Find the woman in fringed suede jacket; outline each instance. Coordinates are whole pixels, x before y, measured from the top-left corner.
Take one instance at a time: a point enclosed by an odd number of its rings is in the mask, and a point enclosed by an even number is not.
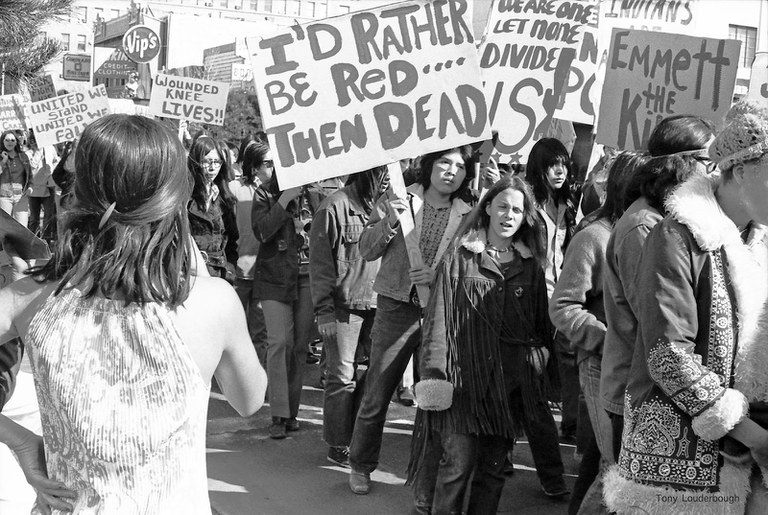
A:
[[[507,177],[495,184],[473,210],[437,269],[424,322],[419,367],[421,381],[415,386],[419,410],[414,434],[409,477],[417,486],[431,481],[435,485],[430,513],[461,513],[464,497],[474,470],[468,513],[496,513],[504,481],[503,468],[508,442],[524,428],[539,459],[550,466],[541,478],[545,488],[565,488],[562,475],[562,462],[556,446],[553,453],[537,443],[548,435],[557,439],[557,428],[546,403],[547,386],[558,378],[552,355],[551,326],[548,319],[546,285],[540,264],[544,257],[542,228],[529,187],[520,177]],[[442,445],[442,457],[435,454]]]

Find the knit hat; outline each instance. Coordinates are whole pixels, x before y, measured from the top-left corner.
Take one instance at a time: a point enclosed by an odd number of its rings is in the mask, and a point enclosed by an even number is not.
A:
[[[768,153],[768,117],[762,116],[753,111],[733,116],[730,122],[717,136],[709,148],[709,156],[718,166],[721,171],[727,170],[740,163],[759,158],[764,154]]]
[[[752,99],[743,99],[732,105],[728,112],[726,114],[724,119],[725,125],[729,124],[736,118],[745,114],[753,114],[760,117],[768,118],[768,104],[763,101]]]

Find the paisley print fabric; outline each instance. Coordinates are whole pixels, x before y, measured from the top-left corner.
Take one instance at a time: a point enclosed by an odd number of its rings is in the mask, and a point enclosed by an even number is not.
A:
[[[83,299],[77,290],[69,290],[47,300],[31,322],[26,339],[34,374],[41,415],[49,476],[79,493],[73,514],[210,514],[205,463],[205,429],[209,391],[189,351],[180,338],[169,310],[160,304],[136,305],[100,298]]]

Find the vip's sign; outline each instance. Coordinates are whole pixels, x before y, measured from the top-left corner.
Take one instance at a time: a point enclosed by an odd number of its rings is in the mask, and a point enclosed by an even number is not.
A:
[[[142,25],[137,25],[132,27],[124,34],[122,44],[123,50],[128,58],[137,63],[148,63],[158,55],[160,50],[160,40],[158,35],[149,27]]]

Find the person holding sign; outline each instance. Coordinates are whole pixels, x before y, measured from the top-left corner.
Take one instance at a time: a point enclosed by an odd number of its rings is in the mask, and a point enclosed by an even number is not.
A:
[[[231,286],[197,268],[197,257],[189,230],[186,204],[193,188],[180,141],[160,123],[145,117],[113,114],[97,119],[84,129],[77,148],[74,203],[62,221],[61,234],[49,263],[31,270],[32,275],[0,290],[0,344],[21,336],[31,359],[43,427],[43,439],[0,414],[0,440],[14,451],[29,483],[36,488],[40,512],[211,514],[206,481],[205,432],[210,380],[214,374],[233,407],[244,417],[253,414],[263,403],[266,386],[265,374],[252,347],[241,305]]]
[[[253,296],[261,300],[267,331],[267,370],[269,378],[269,396],[272,421],[269,432],[272,439],[286,439],[286,432],[299,430],[298,414],[303,383],[303,372],[312,335],[314,315],[310,286],[309,263],[309,234],[313,217],[324,195],[318,189],[302,186],[280,191],[271,159],[265,159],[264,166],[260,171],[264,176],[265,183],[257,189],[253,201],[251,218],[254,235],[261,242],[254,270]]]
[[[751,114],[734,117],[709,146],[708,155],[720,170],[721,174],[695,174],[675,189],[666,200],[666,215],[646,237],[636,278],[637,339],[626,391],[624,432],[619,462],[607,474],[604,491],[607,508],[617,513],[766,513],[768,473],[768,352],[764,332],[768,291],[768,240],[764,226],[768,221],[768,119]]]
[[[57,165],[59,158],[52,146],[39,148],[33,131],[30,131],[28,155],[31,167],[31,178],[27,193],[29,201],[29,229],[34,233],[39,232],[41,237],[49,242],[55,238],[56,232],[55,218],[56,214],[55,195],[54,189],[55,185],[52,179],[52,170]],[[40,225],[41,208],[44,212],[43,225]]]
[[[390,400],[421,338],[421,307],[415,285],[429,286],[434,278],[435,269],[453,237],[475,200],[470,190],[475,172],[473,150],[469,145],[423,155],[420,162],[419,181],[408,187],[408,198],[389,196],[379,199],[360,238],[359,248],[363,258],[369,261],[381,259],[381,266],[373,287],[378,296],[372,336],[372,349],[362,401],[355,421],[350,448],[350,463],[352,470],[349,480],[350,489],[357,494],[367,494],[370,489],[370,474],[378,465],[385,419]],[[423,262],[423,266],[411,268],[405,241],[399,221],[399,212],[411,210]]]
[[[461,514],[465,496],[470,489],[468,514],[496,514],[504,482],[503,468],[509,442],[524,431],[532,441],[538,437],[533,421],[551,416],[547,402],[548,387],[558,380],[556,367],[544,357],[553,351],[552,331],[547,312],[547,292],[542,265],[546,255],[543,233],[530,187],[519,177],[507,177],[494,184],[467,218],[438,267],[424,321],[419,363],[420,382],[415,386],[420,413],[414,431],[409,478],[415,481],[417,513]],[[433,463],[433,439],[443,451],[437,466]],[[435,496],[430,500],[428,488],[433,483]]]
[[[28,156],[23,152],[20,140],[14,130],[6,130],[0,137],[0,208],[26,227],[28,220],[28,200],[26,192],[31,176],[31,167]]]
[[[190,227],[194,239],[203,255],[209,272],[212,276],[224,278],[231,282],[235,280],[235,263],[237,263],[237,243],[239,234],[235,218],[236,199],[229,189],[228,183],[229,167],[221,145],[209,136],[201,135],[194,140],[189,151],[187,162],[189,171],[194,181],[192,196],[188,206]]]

